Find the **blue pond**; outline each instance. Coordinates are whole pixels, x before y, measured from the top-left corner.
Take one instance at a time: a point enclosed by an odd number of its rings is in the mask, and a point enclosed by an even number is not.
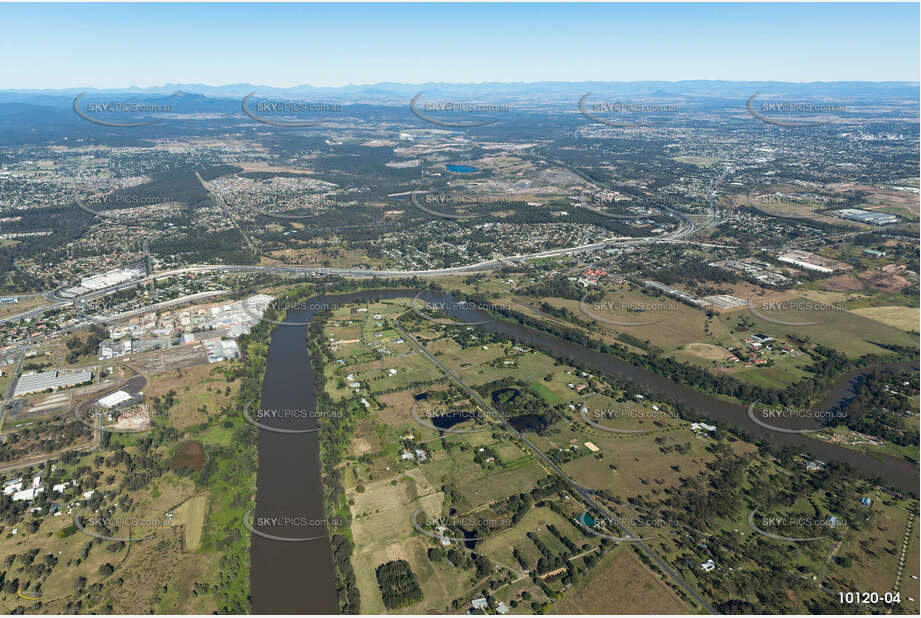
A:
[[[452,164],[446,164],[446,168],[449,172],[458,173],[473,173],[479,171],[479,168],[471,166],[466,165]]]

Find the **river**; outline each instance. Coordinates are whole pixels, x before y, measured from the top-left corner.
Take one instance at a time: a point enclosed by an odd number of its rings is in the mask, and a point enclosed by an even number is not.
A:
[[[865,476],[878,477],[899,490],[917,495],[919,478],[918,465],[890,456],[873,456],[801,435],[770,432],[753,423],[747,413],[747,407],[693,390],[650,371],[519,324],[495,320],[476,326],[574,360],[612,377],[626,378],[649,392],[727,424],[781,445],[800,447],[822,462],[840,461],[848,463]],[[275,536],[291,538],[324,537],[315,541],[287,542],[251,535],[251,591],[254,613],[338,613],[335,572],[330,544],[324,527],[285,526],[255,527]],[[287,434],[260,429],[256,517],[325,518],[317,433]],[[282,325],[272,331],[262,395],[262,409],[315,409],[312,372],[305,344],[307,325]],[[310,303],[342,304],[412,296],[413,291],[372,290],[313,298]],[[849,396],[855,373],[838,379],[819,408],[826,409]],[[316,420],[309,419],[263,420],[263,424],[290,429],[314,428]],[[450,310],[451,315],[474,323],[491,317],[471,310]],[[290,312],[285,321],[306,323],[313,319],[313,311]],[[425,292],[422,301],[451,303],[450,296]]]
[[[251,538],[250,590],[254,614],[338,614],[335,572],[329,538],[309,541],[289,542],[270,539],[253,534]],[[324,518],[318,433],[288,434],[259,429],[258,442],[258,467],[255,517]],[[272,331],[262,392],[262,409],[315,409],[313,374],[305,344],[307,326],[279,325]],[[296,538],[325,535],[325,528],[287,525],[260,526],[254,523],[254,527],[274,536]],[[316,420],[312,418],[300,419],[262,419],[263,424],[290,429],[314,428]],[[286,320],[304,322],[312,320],[312,311],[290,313]],[[251,416],[259,416],[253,410]]]
[[[325,526],[315,525],[312,521],[325,519],[318,433],[281,433],[259,428],[256,507],[254,527],[261,532],[286,539],[323,538],[306,541],[284,541],[251,534],[250,590],[253,602],[253,612],[259,614],[338,614],[337,587],[332,552]],[[306,347],[307,324],[314,318],[314,310],[288,312],[283,321],[298,324],[276,326],[272,331],[262,392],[261,410],[315,410],[314,378]],[[405,297],[408,292],[397,290],[377,290],[314,298],[304,305],[345,304],[379,298]],[[311,429],[317,427],[315,418],[288,418],[284,419],[258,419],[262,424],[289,430]],[[258,524],[274,517],[295,519],[295,525]],[[254,409],[249,416],[259,417]]]
[[[804,434],[778,432],[767,430],[753,422],[748,415],[748,406],[727,401],[682,385],[644,368],[635,366],[615,357],[598,352],[538,330],[508,321],[492,320],[476,327],[504,335],[537,348],[550,351],[612,377],[627,379],[643,389],[668,401],[683,404],[688,410],[700,412],[716,422],[723,422],[781,446],[800,447],[824,463],[835,461],[848,463],[866,477],[879,477],[898,490],[917,496],[919,484],[919,466],[906,460],[886,455],[870,455],[852,449],[811,438]],[[839,378],[834,382],[825,398],[814,406],[816,410],[824,412],[853,396],[853,384],[862,372],[854,372]],[[470,322],[489,320],[492,316],[473,310],[459,309],[448,312],[458,318]],[[445,303],[449,307],[456,306],[448,295],[423,294],[421,299],[434,303]],[[801,419],[800,423],[776,424],[787,428],[815,428],[819,426],[817,422]]]

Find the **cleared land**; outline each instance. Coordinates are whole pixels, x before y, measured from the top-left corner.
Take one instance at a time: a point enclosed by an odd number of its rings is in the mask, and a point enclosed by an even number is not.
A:
[[[625,548],[606,558],[607,563],[595,569],[594,574],[585,584],[578,585],[559,606],[554,607],[554,614],[691,614],[695,613],[674,591],[660,581],[654,573],[637,559],[629,548]]]
[[[919,331],[919,319],[921,319],[921,311],[917,308],[898,306],[893,306],[889,307],[871,307],[851,310],[852,312],[862,316],[905,331]]]

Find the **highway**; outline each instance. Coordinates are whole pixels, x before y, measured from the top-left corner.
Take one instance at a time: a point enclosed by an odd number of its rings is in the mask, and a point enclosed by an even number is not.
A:
[[[683,225],[667,236],[629,238],[615,237],[584,245],[502,257],[477,263],[456,267],[425,270],[372,269],[366,268],[338,268],[291,266],[206,264],[193,265],[162,271],[146,278],[134,280],[71,298],[61,296],[61,292],[66,286],[61,286],[42,295],[52,304],[0,319],[0,325],[28,318],[37,318],[47,312],[72,306],[76,302],[83,302],[149,283],[155,279],[193,273],[270,273],[284,275],[338,276],[359,278],[378,277],[388,278],[435,277],[444,277],[467,273],[490,271],[527,261],[565,256],[605,249],[610,247],[667,243],[687,243],[702,247],[735,249],[735,246],[687,240],[687,236],[695,231],[695,224],[682,213],[673,213],[683,221]]]
[[[467,385],[451,370],[432,355],[401,326],[397,320],[394,325],[400,335],[430,361],[437,366],[485,410],[500,425],[511,432],[531,449],[534,454],[539,458],[563,480],[589,505],[615,525],[624,537],[634,543],[670,577],[692,598],[711,614],[718,613],[666,563],[647,545],[631,531],[620,523],[608,510],[594,499],[590,493],[572,480],[546,455],[521,433],[516,430],[473,389]]]

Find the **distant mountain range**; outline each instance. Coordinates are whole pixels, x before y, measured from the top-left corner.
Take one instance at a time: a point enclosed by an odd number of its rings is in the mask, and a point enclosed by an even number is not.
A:
[[[73,88],[30,90],[0,90],[0,103],[20,103],[52,107],[71,105],[77,95],[86,91],[86,98],[99,102],[100,96],[119,97],[118,101],[136,101],[155,102],[166,96],[180,111],[191,108],[204,110],[222,98],[238,101],[254,91],[258,97],[343,103],[402,105],[423,90],[427,99],[449,96],[470,98],[485,101],[527,100],[536,104],[543,102],[553,104],[579,97],[588,92],[593,92],[593,98],[608,96],[633,96],[658,100],[681,99],[744,99],[759,91],[763,95],[796,96],[814,98],[845,98],[852,101],[918,101],[919,82],[822,82],[800,83],[768,81],[729,81],[689,80],[676,82],[654,81],[611,82],[520,82],[504,83],[492,82],[461,84],[434,82],[419,84],[384,82],[375,84],[320,87],[305,85],[283,88],[245,83],[216,86],[168,83],[161,86],[105,89]]]

